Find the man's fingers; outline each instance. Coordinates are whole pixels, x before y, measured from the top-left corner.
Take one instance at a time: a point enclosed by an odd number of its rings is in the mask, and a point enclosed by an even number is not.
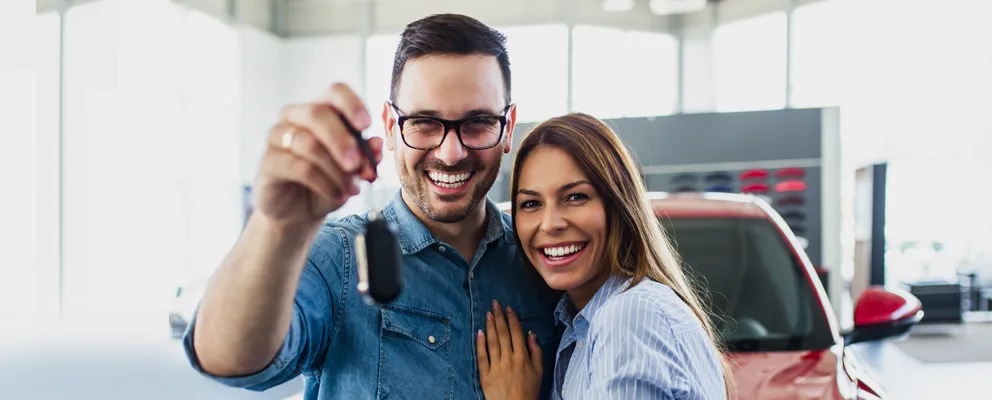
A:
[[[480,378],[483,382],[487,379],[490,366],[489,360],[487,355],[485,335],[481,329],[477,333],[476,343],[477,353],[477,361]]]
[[[499,341],[497,331],[495,327],[494,316],[492,312],[487,312],[486,332],[486,338],[488,346],[490,365],[495,364],[501,361],[501,354]]]
[[[522,359],[523,359],[524,353],[523,349],[527,347],[521,325],[515,311],[509,306],[506,307],[507,315],[508,329],[509,329],[512,346],[514,350],[514,354]]]
[[[501,349],[501,354],[504,359],[507,355],[512,354],[513,348],[511,342],[510,333],[507,326],[504,314],[501,307],[498,302],[494,300],[493,303],[493,311],[496,329],[499,337],[499,342]]]
[[[319,167],[326,177],[330,179],[339,191],[351,195],[359,194],[359,188],[338,166],[333,160],[326,147],[321,143],[310,133],[302,129],[285,125],[281,125],[273,129],[269,142],[271,148],[278,150],[289,151],[298,157],[302,158]],[[286,145],[290,145],[287,150]]]
[[[346,196],[322,173],[320,168],[306,160],[285,152],[268,151],[265,156],[266,160],[263,160],[264,175],[273,179],[291,182],[305,187],[329,203],[339,202]]]
[[[527,340],[528,346],[530,350],[530,354],[531,362],[535,370],[539,375],[543,375],[543,363],[542,350],[538,342],[538,338],[536,336],[533,332],[529,332],[527,336]]]
[[[380,137],[372,137],[367,140],[370,148],[375,158],[375,164],[377,165],[381,161],[382,157],[383,139]],[[373,168],[371,164],[365,161],[359,176],[363,179],[371,182],[378,178],[377,170]]]
[[[356,173],[362,162],[362,155],[352,134],[344,124],[338,112],[331,105],[318,103],[294,106],[289,106],[283,110],[283,120],[290,124],[299,126],[312,133],[329,151],[343,171],[347,173]]]
[[[358,95],[348,86],[342,83],[336,83],[331,85],[324,95],[324,100],[341,112],[353,127],[361,131],[368,128],[371,124],[371,119],[367,109],[364,103]]]

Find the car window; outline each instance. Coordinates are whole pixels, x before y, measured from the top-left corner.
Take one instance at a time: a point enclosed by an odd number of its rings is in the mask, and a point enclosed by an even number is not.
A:
[[[661,222],[668,232],[675,247],[682,258],[688,275],[697,283],[706,300],[710,303],[714,322],[732,350],[747,351],[802,350],[826,348],[832,344],[833,338],[815,293],[786,241],[769,220],[751,218],[660,218]]]

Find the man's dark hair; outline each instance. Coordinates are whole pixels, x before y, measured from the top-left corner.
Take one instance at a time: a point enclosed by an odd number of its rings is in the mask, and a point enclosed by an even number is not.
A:
[[[505,100],[508,106],[511,98],[511,80],[509,60],[505,45],[506,39],[504,35],[475,19],[467,16],[455,14],[435,14],[408,24],[401,36],[394,58],[390,91],[390,101],[395,101],[402,71],[408,60],[434,54],[484,54],[496,57],[504,80]]]

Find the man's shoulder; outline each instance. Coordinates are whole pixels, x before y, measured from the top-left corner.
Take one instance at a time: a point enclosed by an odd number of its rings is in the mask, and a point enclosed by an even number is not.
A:
[[[494,207],[499,213],[499,217],[505,234],[508,235],[508,239],[512,242],[514,233],[513,228],[513,221],[512,216],[508,213],[500,211],[498,207]]]
[[[312,259],[320,255],[324,255],[333,259],[340,259],[344,251],[350,251],[350,245],[354,243],[354,239],[362,232],[363,227],[368,220],[367,215],[363,214],[353,214],[345,216],[326,220],[322,223],[314,240],[311,257]]]

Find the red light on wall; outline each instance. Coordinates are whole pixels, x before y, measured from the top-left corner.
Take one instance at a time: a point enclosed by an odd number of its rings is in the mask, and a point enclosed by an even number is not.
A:
[[[790,180],[781,182],[775,185],[775,192],[800,192],[806,190],[806,183],[802,181],[796,180]]]
[[[792,177],[793,178],[801,178],[805,176],[805,171],[800,168],[786,168],[777,171],[776,176],[780,178]]]
[[[746,193],[768,193],[769,189],[768,185],[760,183],[751,184],[745,185],[741,187],[741,192]]]
[[[760,180],[768,178],[768,173],[766,170],[758,169],[754,169],[745,171],[740,174],[740,180],[744,181],[749,180]]]

